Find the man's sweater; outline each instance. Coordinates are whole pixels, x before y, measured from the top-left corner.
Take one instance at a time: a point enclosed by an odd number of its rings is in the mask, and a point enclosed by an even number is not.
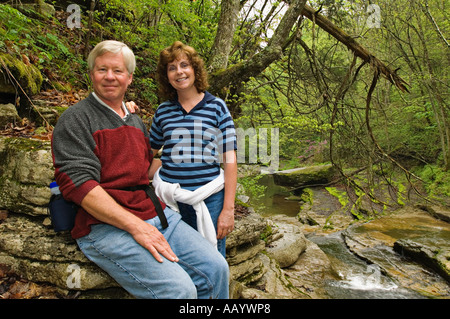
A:
[[[147,130],[140,117],[132,113],[124,120],[117,113],[98,102],[92,94],[85,99],[67,109],[60,117],[54,129],[52,141],[53,161],[55,168],[55,178],[65,199],[80,205],[85,196],[95,187],[100,184],[121,206],[142,219],[148,219],[157,216],[153,203],[143,190],[133,191],[121,190],[126,187],[149,184],[148,171],[153,158]],[[78,238],[90,233],[90,225],[101,223],[81,207],[76,216],[75,226],[72,231],[72,238]],[[164,210],[165,205],[161,203]]]

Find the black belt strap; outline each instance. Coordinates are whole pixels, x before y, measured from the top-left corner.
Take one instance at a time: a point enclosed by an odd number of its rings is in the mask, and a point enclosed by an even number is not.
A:
[[[134,186],[123,188],[120,190],[133,191],[140,190],[144,190],[148,196],[152,201],[155,207],[158,216],[160,220],[161,224],[163,228],[164,229],[168,227],[168,223],[159,200],[153,188],[149,185],[137,185],[139,186]]]

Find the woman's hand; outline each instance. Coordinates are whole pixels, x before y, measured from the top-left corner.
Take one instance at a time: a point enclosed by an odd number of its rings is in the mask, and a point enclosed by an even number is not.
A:
[[[229,208],[231,209],[223,209],[221,213],[218,218],[217,229],[217,239],[222,239],[234,230],[234,208]]]
[[[125,105],[130,113],[137,113],[135,112],[139,111],[139,107],[136,105],[134,101],[128,101],[130,102],[125,102]]]

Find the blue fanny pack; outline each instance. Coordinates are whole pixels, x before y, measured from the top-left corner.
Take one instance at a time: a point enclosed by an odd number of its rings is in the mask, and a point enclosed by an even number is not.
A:
[[[63,197],[61,193],[56,195],[52,195],[48,205],[48,209],[53,228],[57,232],[70,230],[74,227],[76,212],[77,214],[78,207],[75,203],[67,201]]]

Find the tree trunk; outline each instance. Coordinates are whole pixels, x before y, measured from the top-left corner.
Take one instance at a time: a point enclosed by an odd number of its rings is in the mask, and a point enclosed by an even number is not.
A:
[[[297,21],[307,0],[293,0],[279,24],[267,46],[259,53],[255,55],[250,59],[228,68],[224,70],[220,70],[211,74],[210,78],[211,92],[218,93],[223,89],[233,84],[237,85],[250,79],[250,78],[258,75],[272,63],[280,58],[285,47],[289,40],[289,35],[293,27]]]
[[[84,54],[85,58],[87,58],[89,54],[90,50],[90,46],[89,45],[91,32],[93,20],[94,11],[96,2],[94,1],[96,0],[91,0],[90,3],[90,7],[88,25],[88,30],[86,35],[85,42]]]
[[[214,72],[220,69],[224,69],[227,67],[229,54],[238,19],[238,15],[240,10],[240,0],[223,0],[221,7],[221,11],[216,35],[210,58],[209,67],[209,72]]]

